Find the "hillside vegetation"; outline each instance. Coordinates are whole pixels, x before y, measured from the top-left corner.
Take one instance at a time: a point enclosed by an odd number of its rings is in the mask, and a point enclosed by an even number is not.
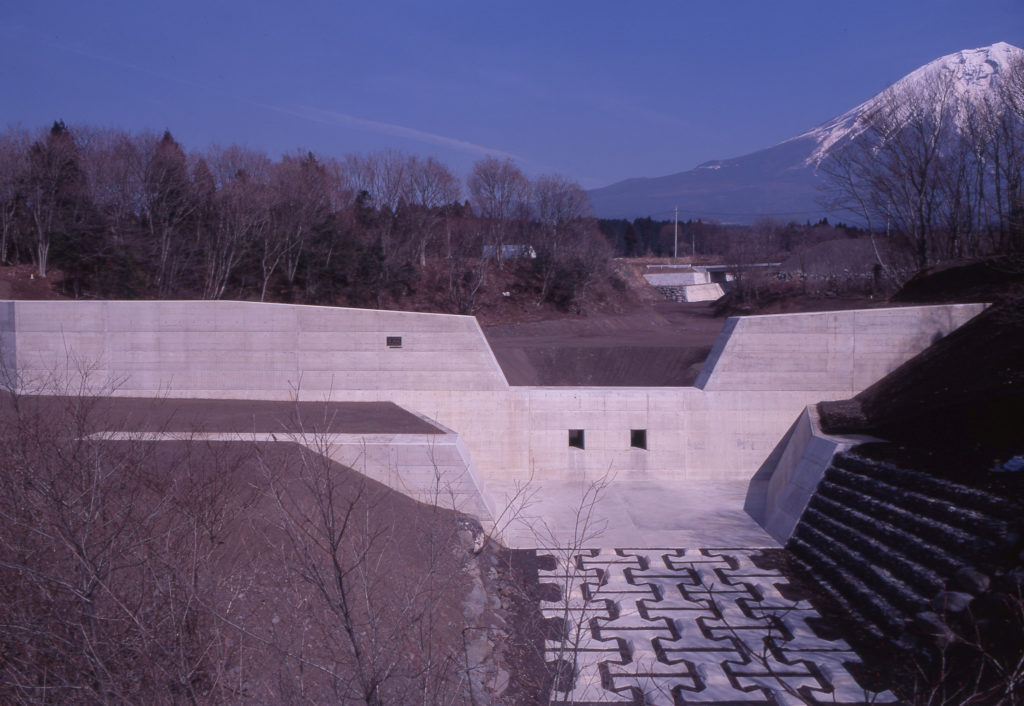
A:
[[[610,262],[613,257],[661,256],[732,265],[740,282],[758,283],[744,274],[749,263],[788,260],[812,246],[865,238],[863,231],[826,222],[798,224],[764,219],[749,227],[697,220],[677,224],[642,217],[631,222],[594,220],[587,195],[577,184],[555,174],[529,179],[510,161],[487,158],[478,161],[464,183],[437,160],[389,151],[333,159],[302,152],[272,160],[265,154],[235,146],[188,154],[170,133],[134,135],[114,130],[56,124],[36,132],[11,129],[0,135],[0,267],[10,267],[0,279],[2,296],[209,299],[239,299],[474,314],[495,323],[598,311],[617,314],[630,307],[628,276]],[[865,293],[864,274],[872,265],[846,258],[832,255],[814,255],[821,265],[811,278],[829,277],[828,287],[808,286],[803,294],[846,287]],[[886,253],[886,278],[903,276],[900,238],[890,237],[883,246],[860,247],[875,256]],[[745,300],[759,296],[758,287],[741,289]]]

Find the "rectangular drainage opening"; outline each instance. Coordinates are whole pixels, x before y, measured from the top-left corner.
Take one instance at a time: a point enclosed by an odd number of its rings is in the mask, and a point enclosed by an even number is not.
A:
[[[630,444],[632,448],[647,449],[647,429],[631,429],[630,436]]]
[[[584,430],[582,429],[568,429],[568,443],[569,447],[581,449],[585,449]]]

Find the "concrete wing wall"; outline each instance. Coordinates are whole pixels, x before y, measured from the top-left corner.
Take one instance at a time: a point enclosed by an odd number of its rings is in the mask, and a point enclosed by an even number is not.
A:
[[[290,399],[300,393],[309,400],[339,391],[372,390],[504,390],[508,385],[474,317],[222,301],[164,302],[60,302],[13,302],[17,345],[13,355],[22,381],[42,380],[53,375],[69,380],[88,370],[93,384],[112,383],[118,395]],[[387,337],[401,337],[401,347],[389,347]]]
[[[751,480],[744,509],[783,546],[790,537],[835,454],[872,439],[866,436],[846,436],[828,435],[821,431],[816,408],[809,405],[800,415],[769,457]]]
[[[696,381],[697,386],[707,391],[730,390],[843,391],[854,395],[984,310],[985,304],[964,304],[742,317],[729,319]]]

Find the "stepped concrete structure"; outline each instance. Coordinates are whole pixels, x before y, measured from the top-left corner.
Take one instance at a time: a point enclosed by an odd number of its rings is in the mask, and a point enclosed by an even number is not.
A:
[[[763,550],[826,532],[799,520],[814,513],[815,491],[836,453],[857,440],[824,436],[817,427],[813,403],[850,397],[980,312],[984,305],[955,305],[733,318],[727,322],[693,387],[510,387],[475,319],[471,317],[238,302],[0,302],[0,386],[27,394],[99,394],[115,413],[107,437],[245,439],[298,442],[415,498],[470,512],[510,547],[540,548],[540,581],[549,584],[540,613],[563,620],[571,642],[546,640],[545,661],[573,660],[576,674],[552,691],[554,703],[782,703],[833,701],[852,704],[897,702],[892,692],[867,692],[848,667],[857,654],[826,629],[813,606],[784,587],[785,578]],[[772,662],[749,659],[768,645]],[[821,554],[808,542],[803,557]]]
[[[510,387],[475,318],[464,316],[225,301],[0,301],[0,375],[6,385],[27,392],[63,392],[92,389],[118,396],[140,397],[357,402],[390,402],[432,421],[451,434],[443,444],[402,443],[425,454],[444,445],[444,466],[464,469],[487,506],[494,512],[514,483],[531,479],[556,492],[612,474],[619,483],[706,485],[749,482],[804,407],[820,400],[848,398],[980,312],[984,305],[951,305],[729,318],[694,387]],[[377,464],[408,464],[427,480],[404,479],[406,487],[426,487],[437,461],[381,451],[389,442],[378,435],[369,446]],[[338,440],[339,460],[350,461],[359,439]],[[486,516],[476,501],[467,506]]]

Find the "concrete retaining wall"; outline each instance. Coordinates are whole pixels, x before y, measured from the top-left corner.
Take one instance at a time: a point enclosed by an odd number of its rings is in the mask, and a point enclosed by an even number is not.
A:
[[[478,325],[473,317],[239,302],[205,301],[181,302],[56,302],[14,302],[18,373],[27,381],[44,378],[56,370],[73,378],[86,369],[93,378],[114,380],[120,395],[288,399],[305,392],[315,395],[371,390],[503,390],[509,387]],[[388,337],[401,337],[401,347],[388,347]]]
[[[720,298],[724,293],[719,283],[711,283],[709,284],[702,284],[674,286],[659,286],[658,290],[667,298],[674,301],[681,302],[714,301]]]
[[[650,477],[679,480],[748,479],[766,457],[791,422],[794,414],[809,402],[807,393],[728,392],[709,394],[695,388],[608,388],[512,388],[518,420],[526,426],[528,458],[518,462],[539,478],[562,478],[585,472],[590,477],[612,471],[619,479]],[[568,429],[585,429],[585,450],[568,447]],[[646,429],[647,450],[630,448],[630,429]]]
[[[717,341],[696,382],[696,386],[708,391],[729,390],[860,391],[982,311],[984,304],[965,304],[758,316],[731,318]]]
[[[482,523],[493,521],[494,513],[483,481],[471,458],[468,448],[455,432],[446,429],[442,434],[386,433],[350,434],[327,432],[319,434],[248,432],[177,432],[169,431],[147,432],[97,431],[95,438],[112,440],[149,441],[214,441],[237,442],[241,441],[297,443],[334,461],[358,471],[367,477],[424,503],[457,510],[476,516]]]
[[[6,335],[4,360],[13,360],[23,387],[38,386],[53,373],[71,379],[87,368],[96,382],[115,381],[118,395],[365,401],[391,401],[458,432],[483,478],[561,478],[615,472],[620,477],[683,479],[747,479],[759,468],[801,409],[820,400],[848,398],[981,310],[981,305],[922,307],[729,319],[702,373],[698,388],[509,387],[475,320],[471,317],[237,302],[21,302],[0,302],[0,335]],[[630,429],[646,429],[648,449],[630,448]],[[584,429],[586,449],[569,448],[568,429]],[[388,348],[387,337],[401,336],[402,348]]]
[[[816,406],[808,406],[799,416],[751,480],[744,508],[775,539],[783,546],[792,534],[818,484],[835,454],[846,450],[859,443],[872,440],[871,437],[826,435],[821,431]]]

